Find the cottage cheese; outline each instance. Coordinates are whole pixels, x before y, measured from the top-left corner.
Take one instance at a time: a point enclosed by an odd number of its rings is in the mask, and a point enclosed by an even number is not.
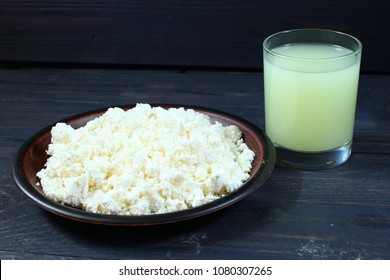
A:
[[[211,123],[209,117],[190,109],[174,108],[166,110],[160,107],[152,107],[147,104],[137,104],[135,108],[125,111],[119,108],[109,108],[105,114],[89,122],[83,127],[75,129],[64,123],[58,123],[51,129],[52,138],[47,151],[49,158],[43,169],[37,173],[45,195],[56,201],[97,213],[125,215],[140,215],[171,212],[194,207],[210,202],[238,188],[248,179],[252,161],[255,155],[243,141],[241,131],[234,125],[225,127],[218,123]]]

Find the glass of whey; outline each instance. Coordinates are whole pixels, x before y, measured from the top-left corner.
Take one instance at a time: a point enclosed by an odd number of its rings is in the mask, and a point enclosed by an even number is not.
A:
[[[362,47],[361,42],[353,36],[332,30],[312,29],[298,29],[275,33],[264,40],[263,45],[265,116],[265,131],[276,147],[278,165],[307,169],[318,169],[331,168],[341,164],[349,158],[351,152],[360,66]]]

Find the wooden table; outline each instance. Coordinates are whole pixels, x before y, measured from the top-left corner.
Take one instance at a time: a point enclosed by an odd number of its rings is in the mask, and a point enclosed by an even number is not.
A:
[[[255,72],[250,73],[130,69],[95,69],[2,67],[0,74],[0,259],[390,259],[390,76],[362,75],[359,90],[353,152],[348,162],[334,169],[318,171],[303,171],[277,167],[263,187],[237,204],[216,213],[190,221],[160,226],[140,227],[110,227],[86,224],[68,220],[46,212],[29,202],[16,188],[11,175],[11,162],[19,146],[34,133],[52,123],[72,115],[94,109],[111,106],[138,103],[177,103],[210,107],[240,116],[264,129],[264,113],[262,74]]]

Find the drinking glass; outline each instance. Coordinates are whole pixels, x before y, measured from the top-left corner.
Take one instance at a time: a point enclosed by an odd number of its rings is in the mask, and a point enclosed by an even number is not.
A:
[[[280,32],[272,35],[265,39],[263,43],[265,118],[265,131],[274,144],[277,152],[277,164],[287,166],[308,169],[320,169],[334,167],[343,163],[349,158],[351,152],[360,66],[362,47],[361,41],[352,36],[338,31],[318,29],[298,29]]]

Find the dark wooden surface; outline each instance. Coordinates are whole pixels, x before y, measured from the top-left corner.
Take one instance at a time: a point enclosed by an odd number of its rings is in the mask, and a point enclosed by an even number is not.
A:
[[[141,102],[148,103],[177,103],[206,106],[235,114],[252,122],[260,128],[264,127],[262,73],[207,72],[189,71],[185,73],[174,71],[138,71],[123,69],[89,69],[1,68],[0,73],[0,259],[234,259],[390,259],[390,77],[362,75],[361,79],[357,110],[356,131],[352,156],[347,163],[335,169],[320,171],[300,171],[277,167],[264,187],[235,205],[217,213],[191,221],[162,226],[121,228],[92,225],[75,222],[50,214],[30,203],[18,190],[12,180],[10,169],[12,159],[20,145],[36,131],[54,122],[77,113],[102,107]]]
[[[321,28],[338,30],[352,34],[361,40],[363,45],[362,71],[389,73],[390,57],[387,52],[390,41],[388,29],[390,25],[390,1],[382,0],[319,0],[315,1],[299,0],[294,1],[284,0],[220,0],[216,1],[200,0],[185,1],[175,0],[114,0],[108,1],[96,0],[8,1],[0,0],[0,61],[20,61],[121,64],[142,65],[171,65],[183,67],[230,67],[258,69],[262,67],[262,41],[269,35],[275,32],[295,28]]]

